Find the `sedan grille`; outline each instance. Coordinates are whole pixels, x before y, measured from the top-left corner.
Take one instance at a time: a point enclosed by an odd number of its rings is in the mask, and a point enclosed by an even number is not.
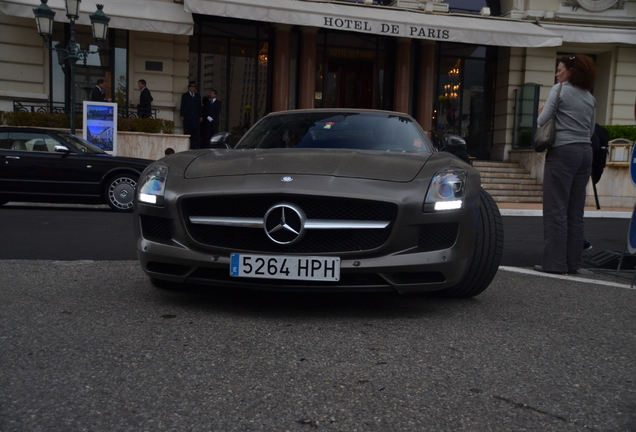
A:
[[[183,200],[181,207],[188,232],[195,241],[211,247],[241,251],[245,250],[274,253],[336,253],[373,250],[383,245],[388,239],[397,214],[397,206],[391,203],[341,198],[285,195],[212,197],[189,198]],[[302,240],[293,244],[277,244],[269,238],[262,227],[238,226],[227,226],[211,224],[192,223],[191,218],[236,218],[261,220],[272,207],[281,203],[290,203],[302,209],[309,221],[363,221],[368,222],[385,221],[387,226],[380,228],[363,228],[357,227],[341,229],[308,229]]]

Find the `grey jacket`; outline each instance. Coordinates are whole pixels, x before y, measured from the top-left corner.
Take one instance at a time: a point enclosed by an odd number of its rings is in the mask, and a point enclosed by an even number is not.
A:
[[[560,96],[560,101],[556,118],[556,140],[553,147],[575,143],[587,142],[591,143],[591,136],[593,136],[596,119],[596,101],[589,91],[583,89],[572,85],[568,82],[564,82]],[[551,117],[556,105],[556,99],[560,83],[556,84],[550,91],[543,110],[537,120],[538,126],[545,124]]]

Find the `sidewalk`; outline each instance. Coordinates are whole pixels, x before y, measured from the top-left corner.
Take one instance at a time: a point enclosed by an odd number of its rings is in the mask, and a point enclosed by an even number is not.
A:
[[[542,216],[542,203],[497,203],[498,206],[502,215],[507,216]],[[603,207],[598,211],[595,206],[587,206],[585,209],[585,213],[584,217],[589,218],[622,218],[631,219],[633,208],[621,208]]]

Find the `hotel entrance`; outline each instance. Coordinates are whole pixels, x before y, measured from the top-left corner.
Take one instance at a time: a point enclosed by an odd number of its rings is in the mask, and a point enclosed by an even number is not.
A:
[[[390,109],[392,105],[392,82],[394,74],[391,65],[387,58],[393,50],[387,49],[395,43],[389,38],[367,35],[354,34],[321,30],[318,34],[317,42],[316,71],[316,96],[314,106],[318,108],[345,108]]]
[[[332,55],[328,61],[325,90],[323,94],[323,106],[327,108],[373,108],[374,81],[372,72],[374,69],[373,53],[367,53],[372,57],[365,59],[353,59],[337,57]],[[365,54],[364,52],[360,52],[359,54]],[[358,54],[353,51],[352,54]]]

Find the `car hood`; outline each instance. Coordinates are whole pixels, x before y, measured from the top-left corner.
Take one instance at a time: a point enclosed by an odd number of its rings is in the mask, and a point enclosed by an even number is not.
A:
[[[432,153],[408,153],[344,150],[284,149],[269,149],[267,150],[214,150],[207,152],[193,160],[184,173],[186,178],[267,174],[297,174],[358,178],[400,182],[408,182],[415,178]]]

